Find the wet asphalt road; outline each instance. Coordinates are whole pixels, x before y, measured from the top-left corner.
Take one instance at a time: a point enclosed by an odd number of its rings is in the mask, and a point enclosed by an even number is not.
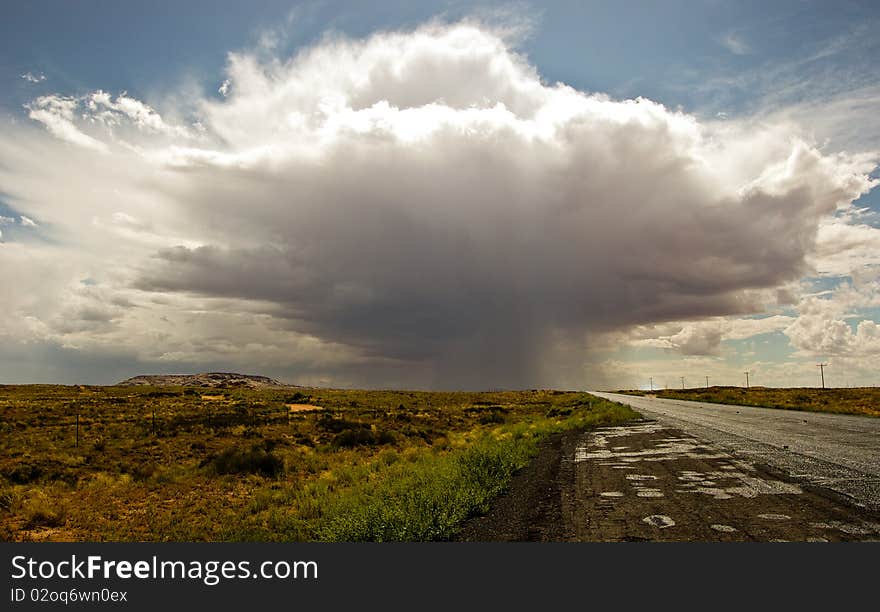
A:
[[[804,484],[816,486],[840,495],[857,504],[875,510],[880,509],[880,418],[816,413],[632,396],[591,391],[596,396],[630,405],[644,416],[716,444],[742,458],[780,471]]]

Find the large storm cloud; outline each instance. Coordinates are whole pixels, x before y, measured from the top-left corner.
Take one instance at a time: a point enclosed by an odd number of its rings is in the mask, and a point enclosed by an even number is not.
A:
[[[31,103],[29,114],[65,146],[44,142],[23,152],[2,146],[0,171],[16,209],[71,236],[95,256],[113,254],[112,287],[138,294],[210,299],[269,320],[274,334],[303,334],[335,347],[347,347],[360,363],[374,364],[363,384],[395,383],[447,387],[561,385],[559,361],[589,350],[589,336],[636,325],[760,311],[779,288],[807,273],[820,222],[871,188],[867,157],[825,153],[798,136],[796,128],[744,122],[705,122],[645,99],[617,100],[545,81],[500,35],[478,24],[428,25],[412,32],[378,34],[360,42],[331,37],[289,59],[266,57],[265,52],[231,54],[221,96],[188,101],[194,120],[172,122],[134,98],[97,92],[82,97],[46,96]],[[67,182],[66,208],[50,188],[35,185],[71,172],[79,176]],[[35,158],[57,162],[58,167],[36,171]],[[125,327],[125,314],[101,322]],[[40,176],[21,179],[23,166]],[[246,355],[248,338],[236,337]],[[224,336],[222,325],[208,335]]]

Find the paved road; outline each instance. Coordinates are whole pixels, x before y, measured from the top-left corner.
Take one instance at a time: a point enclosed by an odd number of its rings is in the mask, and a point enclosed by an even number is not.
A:
[[[880,510],[880,419],[865,417],[804,412],[622,395],[591,391],[596,396],[630,405],[644,416],[721,446],[726,450],[751,461],[766,465],[781,471],[803,483],[830,490],[872,510]]]

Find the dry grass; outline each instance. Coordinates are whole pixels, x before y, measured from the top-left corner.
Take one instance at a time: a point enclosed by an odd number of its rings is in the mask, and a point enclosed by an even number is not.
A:
[[[322,407],[320,406],[308,404],[284,404],[288,409],[290,413],[301,412],[306,412],[311,411],[322,410]]]

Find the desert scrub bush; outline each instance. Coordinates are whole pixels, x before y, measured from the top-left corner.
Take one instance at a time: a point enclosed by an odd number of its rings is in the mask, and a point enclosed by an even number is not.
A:
[[[375,446],[394,443],[396,438],[392,432],[387,431],[375,432],[366,426],[357,428],[347,429],[337,434],[333,440],[333,446],[339,448],[350,448],[358,446]]]
[[[292,489],[288,488],[284,488],[274,484],[272,487],[257,490],[252,495],[248,507],[249,512],[253,514],[257,514],[275,506],[289,505],[294,495]]]
[[[54,499],[41,489],[31,489],[23,501],[21,511],[25,521],[25,528],[32,528],[41,526],[54,527],[64,524],[66,516],[66,510],[61,500]]]
[[[562,416],[564,417],[572,415],[573,409],[570,407],[551,407],[546,414],[547,417],[557,417]]]
[[[6,511],[11,512],[18,502],[20,498],[20,495],[14,487],[10,486],[5,486],[0,489],[0,511]]]
[[[26,484],[37,481],[43,474],[43,469],[38,465],[23,462],[16,465],[3,474],[7,478],[12,482],[18,484]]]
[[[129,486],[133,480],[132,476],[126,473],[117,473],[97,472],[90,477],[81,481],[80,486],[86,488],[98,488],[111,489]]]
[[[309,450],[303,451],[287,457],[285,465],[287,472],[301,471],[307,474],[316,475],[328,469],[329,465],[328,457],[322,454]]]
[[[317,423],[318,427],[326,432],[335,433],[339,433],[347,430],[356,429],[361,429],[369,426],[364,423],[349,420],[339,417],[335,417],[330,413],[326,412],[322,414]]]
[[[207,460],[206,465],[219,475],[233,474],[261,474],[268,477],[274,477],[280,475],[284,469],[284,460],[271,452],[259,446],[255,446],[246,451],[236,448],[229,448]]]
[[[494,411],[490,411],[481,415],[478,420],[479,423],[484,425],[491,424],[498,424],[506,422],[504,416],[502,413]]]

